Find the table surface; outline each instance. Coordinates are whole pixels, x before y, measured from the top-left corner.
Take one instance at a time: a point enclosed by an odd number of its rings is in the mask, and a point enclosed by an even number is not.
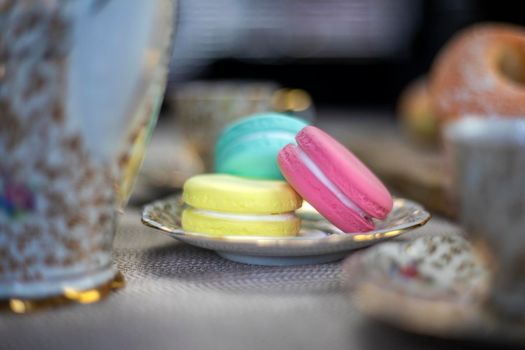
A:
[[[127,286],[100,303],[86,306],[74,305],[27,315],[0,314],[0,349],[248,349],[353,349],[433,349],[463,345],[455,342],[413,335],[402,332],[361,315],[350,302],[341,274],[341,262],[316,265],[284,267],[270,267],[246,265],[224,260],[213,252],[192,247],[174,240],[140,223],[140,212],[136,207],[123,214],[115,241],[114,258],[116,264],[126,277]],[[460,232],[458,227],[441,218],[435,218],[425,226],[401,238],[437,233]]]
[[[192,247],[174,240],[153,229],[142,226],[138,210],[130,210],[123,217],[116,237],[114,256],[116,264],[126,277],[127,286],[100,303],[86,306],[75,305],[28,315],[0,314],[0,349],[106,349],[269,349],[371,349],[388,348],[419,349],[423,346],[427,349],[439,348],[451,342],[407,334],[370,320],[358,313],[350,302],[342,281],[341,262],[325,264],[287,267],[268,267],[239,264],[222,259],[213,252]],[[459,230],[456,226],[441,218],[434,218],[430,223],[409,235],[455,232]]]

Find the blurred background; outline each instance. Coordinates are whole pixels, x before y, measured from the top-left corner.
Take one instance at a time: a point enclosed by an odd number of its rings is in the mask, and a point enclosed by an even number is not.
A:
[[[428,0],[179,0],[168,88],[160,122],[168,127],[158,127],[150,145],[134,199],[140,204],[181,187],[185,179],[194,174],[213,171],[213,151],[217,136],[228,123],[244,116],[269,110],[288,113],[314,123],[332,134],[362,159],[396,193],[419,201],[434,212],[450,217],[457,216],[456,206],[450,199],[450,172],[444,168],[440,142],[440,124],[424,77],[428,73],[437,54],[456,32],[477,23],[496,22],[525,25],[525,1]]]
[[[525,1],[438,0],[185,0],[181,0],[179,4],[178,20],[170,80],[170,91],[187,80],[258,79],[276,81],[282,85],[302,88],[309,92],[317,105],[384,108],[392,110],[403,87],[411,80],[427,71],[435,55],[445,42],[459,29],[480,21],[492,21],[525,24]]]

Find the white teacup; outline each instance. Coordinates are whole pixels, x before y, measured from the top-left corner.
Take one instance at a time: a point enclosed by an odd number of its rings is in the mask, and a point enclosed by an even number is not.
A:
[[[74,298],[80,291],[101,288],[112,281],[116,274],[111,258],[113,237],[116,229],[117,211],[127,199],[136,170],[141,161],[145,141],[155,122],[165,85],[173,12],[171,0],[0,0],[0,163],[0,300],[38,300],[61,296]]]
[[[459,199],[460,218],[467,232],[472,238],[484,240],[496,263],[489,305],[505,316],[525,318],[525,119],[515,118],[486,118],[467,117],[448,126],[445,131],[445,135],[454,176],[454,181]]]

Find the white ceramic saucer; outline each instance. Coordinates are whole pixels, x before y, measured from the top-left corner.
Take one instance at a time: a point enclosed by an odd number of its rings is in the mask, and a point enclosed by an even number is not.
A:
[[[215,251],[224,258],[243,263],[260,265],[279,266],[322,263],[339,260],[353,250],[371,245],[405,233],[428,222],[432,216],[420,205],[410,200],[398,198],[394,199],[394,208],[386,220],[376,222],[376,230],[365,233],[353,234],[345,234],[328,222],[318,213],[308,205],[298,211],[303,220],[300,234],[296,237],[265,237],[235,236],[213,237],[203,233],[186,232],[181,228],[180,215],[184,205],[179,196],[173,196],[168,198],[151,203],[144,208],[142,218],[144,224],[168,233],[171,237],[195,246]]]

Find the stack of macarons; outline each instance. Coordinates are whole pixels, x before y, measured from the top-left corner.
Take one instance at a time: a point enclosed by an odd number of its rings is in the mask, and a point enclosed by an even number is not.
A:
[[[205,174],[192,177],[184,184],[183,199],[186,205],[182,215],[182,225],[184,230],[218,236],[234,235],[255,236],[296,236],[300,228],[300,221],[294,212],[302,206],[303,197],[328,220],[343,231],[348,233],[365,232],[374,229],[373,218],[384,219],[392,209],[393,203],[390,193],[371,171],[347,149],[323,131],[298,119],[277,113],[264,113],[242,119],[227,127],[219,137],[215,150],[215,174]]]

